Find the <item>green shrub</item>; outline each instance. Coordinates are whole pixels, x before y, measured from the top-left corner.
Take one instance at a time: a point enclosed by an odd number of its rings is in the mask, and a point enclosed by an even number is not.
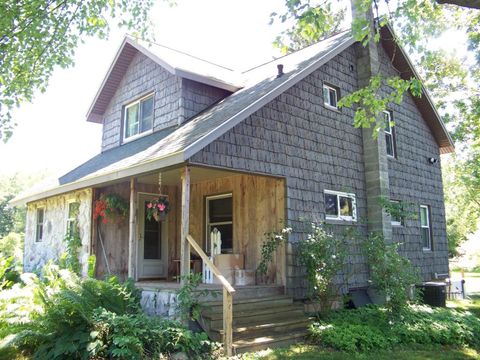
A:
[[[332,313],[324,317],[318,322],[312,325],[310,331],[312,340],[338,350],[353,352],[363,352],[375,349],[388,349],[398,345],[423,344],[437,344],[453,346],[468,346],[476,348],[480,347],[480,319],[468,312],[442,308],[431,308],[427,306],[414,305],[408,307],[392,321],[387,310],[379,307],[366,307],[354,310],[344,310]]]
[[[0,293],[0,338],[4,339],[0,351],[0,359],[11,358],[12,351],[17,351],[37,359],[140,359],[157,358],[162,354],[167,354],[178,351],[183,351],[196,359],[211,351],[212,345],[207,339],[205,334],[195,334],[177,323],[148,317],[142,312],[139,303],[139,292],[131,282],[121,283],[113,277],[103,281],[90,278],[81,279],[71,271],[48,265],[43,272],[43,280],[32,274],[22,274],[23,286],[17,285]]]

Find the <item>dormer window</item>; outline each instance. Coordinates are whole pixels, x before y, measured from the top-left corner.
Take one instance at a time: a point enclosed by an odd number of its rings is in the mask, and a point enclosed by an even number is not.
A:
[[[124,119],[124,140],[130,141],[140,136],[140,134],[152,131],[153,123],[153,94],[150,94],[125,106]]]

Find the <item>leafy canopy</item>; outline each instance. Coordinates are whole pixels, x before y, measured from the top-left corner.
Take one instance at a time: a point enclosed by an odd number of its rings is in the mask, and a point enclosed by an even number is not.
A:
[[[0,139],[7,140],[12,134],[15,124],[10,112],[14,107],[32,99],[36,90],[43,92],[47,89],[49,79],[55,67],[67,68],[73,65],[73,57],[78,44],[88,37],[107,38],[112,21],[141,37],[148,37],[152,35],[148,13],[155,0],[94,0],[90,1],[74,0],[3,0],[0,5]]]

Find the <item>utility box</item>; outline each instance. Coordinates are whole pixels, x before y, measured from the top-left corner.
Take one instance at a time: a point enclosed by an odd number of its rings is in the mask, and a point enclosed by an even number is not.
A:
[[[423,292],[423,302],[428,305],[435,307],[446,307],[446,283],[428,282],[422,285],[421,288]]]

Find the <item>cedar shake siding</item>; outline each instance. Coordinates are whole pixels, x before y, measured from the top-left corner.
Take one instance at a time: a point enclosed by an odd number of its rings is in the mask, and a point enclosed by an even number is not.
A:
[[[196,115],[211,105],[229,95],[230,92],[173,75],[139,51],[133,58],[125,74],[107,108],[104,115],[102,146],[102,152],[121,145],[123,128],[123,112],[124,106],[154,91],[154,117],[153,128],[154,132],[179,125],[184,121]]]
[[[299,218],[305,218],[317,221],[325,220],[324,201],[324,189],[356,194],[357,221],[354,225],[361,234],[366,235],[366,188],[363,158],[362,131],[353,127],[353,110],[345,107],[339,111],[327,109],[323,104],[322,81],[338,87],[341,95],[357,90],[357,78],[355,50],[353,45],[276,98],[228,132],[189,159],[192,163],[210,165],[246,171],[286,177],[286,209],[289,222],[295,227],[300,226]],[[433,252],[425,253],[421,249],[420,220],[407,220],[406,226],[394,229],[394,239],[404,242],[402,249],[415,265],[419,266],[425,280],[430,280],[434,272],[443,273],[448,271],[442,183],[439,163],[432,166],[427,161],[427,157],[439,157],[439,149],[429,129],[416,108],[410,96],[399,106],[392,106],[393,117],[396,122],[398,159],[389,159],[389,171],[392,199],[414,202],[417,212],[420,204],[430,205],[432,210],[433,238]],[[345,270],[344,291],[348,288],[367,286],[368,270],[361,253],[361,246],[351,239],[349,265]],[[287,251],[287,292],[298,298],[305,295],[306,282],[303,271],[292,255],[292,248],[301,234],[295,233],[289,239],[292,244]],[[336,222],[327,220],[338,233],[347,228]],[[394,71],[392,67],[386,64],[383,49],[381,49],[384,65],[383,71]]]
[[[324,189],[355,193],[357,208],[357,229],[365,235],[366,199],[361,130],[352,126],[353,110],[345,108],[340,111],[330,110],[323,105],[322,86],[323,80],[340,88],[340,93],[349,93],[357,88],[356,71],[351,71],[350,67],[355,65],[355,51],[351,47],[292,87],[191,158],[191,162],[286,177],[287,212],[290,223],[298,228],[302,225],[298,220],[303,218],[321,221],[325,219],[324,204]],[[346,287],[367,286],[367,276],[365,262],[360,254],[360,247],[352,243],[349,259],[348,277]],[[291,247],[287,252],[287,288],[289,293],[298,297],[303,297],[306,284],[304,273],[297,260],[291,257]],[[290,236],[290,241],[294,244],[301,234],[295,233]],[[333,225],[340,231],[346,227]],[[340,222],[326,221],[332,225]]]
[[[420,267],[423,280],[428,281],[437,273],[443,274],[448,273],[448,250],[446,230],[443,185],[442,179],[439,148],[430,130],[423,119],[411,96],[407,95],[401,105],[392,104],[389,109],[392,113],[395,122],[396,158],[388,158],[390,193],[391,199],[414,203],[410,207],[416,218],[405,220],[403,226],[392,226],[393,240],[402,243],[400,250],[412,261],[414,265]],[[419,205],[429,205],[431,209],[432,241],[432,251],[424,251],[420,231]],[[390,76],[394,76],[398,74],[391,65],[384,51],[380,51],[382,71]],[[427,160],[431,157],[439,160],[436,164],[430,164]]]

